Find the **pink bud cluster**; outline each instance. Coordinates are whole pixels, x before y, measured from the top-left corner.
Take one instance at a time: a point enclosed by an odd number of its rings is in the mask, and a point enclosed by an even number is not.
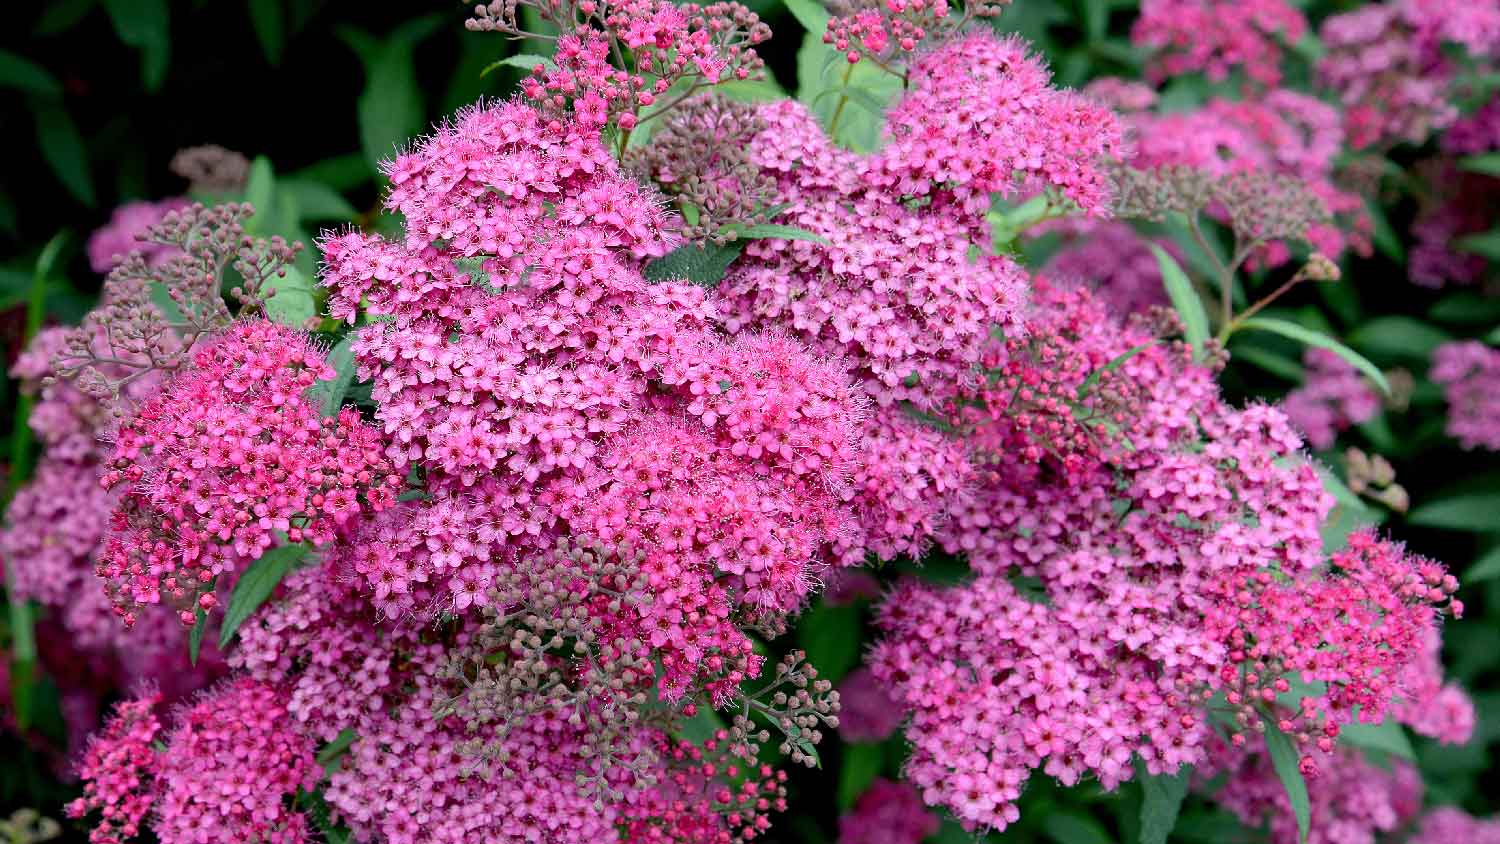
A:
[[[165,602],[177,608],[184,625],[194,623],[196,610],[209,610],[218,604],[212,588],[220,575],[235,573],[279,541],[328,545],[339,529],[363,512],[378,511],[393,504],[401,480],[381,452],[377,433],[349,409],[325,418],[303,393],[320,380],[334,377],[322,354],[298,333],[265,321],[238,322],[195,354],[192,368],[179,373],[119,428],[101,483],[122,493],[96,572],[108,582],[111,599],[129,626],[141,607]]]
[[[888,72],[899,73],[890,66],[903,54],[912,54],[922,44],[949,38],[974,19],[997,17],[1009,4],[1011,0],[967,0],[958,16],[952,13],[948,0],[837,0],[829,5],[832,13],[822,37],[824,42],[843,54],[851,65],[867,57]]]
[[[924,806],[919,792],[911,784],[894,782],[878,777],[860,796],[852,809],[839,817],[839,844],[917,844],[936,832],[940,825],[938,817]]]
[[[1323,22],[1319,34],[1328,52],[1317,65],[1320,82],[1337,93],[1344,107],[1344,123],[1352,147],[1422,142],[1432,133],[1453,124],[1458,114],[1448,95],[1457,67],[1441,50],[1445,43],[1461,44],[1474,56],[1491,56],[1500,46],[1500,7],[1489,0],[1389,0],[1330,17]]]
[[[1326,449],[1332,446],[1338,434],[1353,425],[1368,421],[1381,410],[1380,399],[1374,388],[1352,365],[1331,351],[1311,348],[1304,353],[1304,380],[1302,385],[1288,393],[1283,399],[1282,408],[1292,422],[1303,434],[1311,446],[1317,449]]]
[[[1202,71],[1210,80],[1223,80],[1238,67],[1251,81],[1274,88],[1281,80],[1282,43],[1293,44],[1307,34],[1307,21],[1296,6],[1282,0],[1144,0],[1131,34],[1134,43],[1154,51],[1146,73],[1155,83],[1193,71]]]
[[[1448,406],[1447,433],[1467,449],[1500,450],[1500,351],[1479,341],[1459,341],[1445,344],[1434,351],[1430,379],[1443,387]]]

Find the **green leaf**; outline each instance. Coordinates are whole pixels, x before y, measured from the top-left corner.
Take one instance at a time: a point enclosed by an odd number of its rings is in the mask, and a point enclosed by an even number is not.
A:
[[[189,649],[190,663],[195,666],[201,649],[202,640],[206,629],[208,618],[207,612],[200,607],[195,611],[196,619],[189,636]]]
[[[245,200],[254,208],[254,214],[245,223],[245,232],[254,235],[269,232],[271,219],[275,212],[276,182],[273,166],[266,156],[257,156],[252,163],[247,180]]]
[[[285,23],[281,0],[248,0],[248,9],[251,23],[267,62],[274,67],[280,63],[285,41]]]
[[[824,245],[830,245],[826,239],[810,231],[793,226],[778,224],[760,224],[738,230],[737,234],[740,239],[772,239],[808,241]]]
[[[1304,376],[1303,368],[1300,362],[1265,349],[1245,344],[1236,344],[1231,353],[1231,361],[1243,361],[1272,374],[1295,383],[1300,383]]]
[[[426,122],[424,100],[417,82],[413,55],[417,42],[432,32],[440,22],[436,17],[426,17],[404,25],[382,42],[365,33],[349,28],[340,29],[339,34],[360,56],[365,66],[366,85],[357,102],[362,147],[367,161],[378,170],[380,161],[390,157],[411,138],[421,132]]]
[[[1399,316],[1386,316],[1363,322],[1348,335],[1349,343],[1369,355],[1386,359],[1426,360],[1438,346],[1451,341],[1453,335],[1426,322],[1409,317]]]
[[[357,733],[351,728],[345,728],[330,742],[317,752],[315,758],[317,763],[324,768],[325,775],[331,775],[339,769],[341,760],[347,753],[351,745],[358,737]]]
[[[83,19],[97,4],[97,0],[50,0],[35,27],[34,34],[40,36],[55,35],[70,29]]]
[[[798,647],[806,652],[808,662],[816,668],[821,678],[837,684],[859,661],[861,627],[859,609],[854,605],[832,606],[820,601],[802,615],[797,626]]]
[[[1377,724],[1368,724],[1355,721],[1343,726],[1340,731],[1340,738],[1350,744],[1364,749],[1392,755],[1414,762],[1416,758],[1415,750],[1401,725],[1391,717]]]
[[[842,746],[841,761],[837,791],[838,806],[841,812],[846,812],[852,808],[860,796],[880,774],[884,759],[884,749],[881,744],[861,743],[847,743]]]
[[[827,28],[831,15],[818,0],[784,0],[787,8],[808,33],[815,34],[820,40]]]
[[[1280,335],[1307,345],[1326,349],[1333,352],[1371,379],[1386,396],[1391,394],[1390,386],[1383,373],[1366,358],[1331,337],[1290,321],[1268,317],[1254,317],[1243,321],[1240,325],[1244,329],[1257,329]]]
[[[1459,159],[1459,165],[1462,169],[1486,175],[1500,177],[1500,153],[1488,153],[1484,154],[1469,156]]]
[[[711,288],[717,286],[726,274],[730,264],[739,256],[742,246],[734,243],[723,245],[709,243],[704,245],[687,244],[647,264],[644,270],[644,277],[650,281],[683,280]]]
[[[295,266],[286,266],[282,275],[269,281],[271,292],[266,296],[265,311],[267,318],[280,324],[299,329],[317,313],[312,284],[308,276]]]
[[[270,597],[276,586],[295,566],[305,558],[309,550],[308,545],[294,544],[275,547],[267,550],[240,575],[232,592],[221,626],[218,644],[221,650],[227,648],[239,626],[247,619]]]
[[[1500,322],[1500,298],[1487,297],[1470,291],[1460,291],[1444,297],[1434,304],[1428,312],[1428,318],[1444,322],[1467,325],[1492,325]]]
[[[40,104],[34,108],[38,144],[46,161],[67,191],[86,206],[93,207],[96,203],[89,162],[81,134],[69,114],[59,103]]]
[[[1054,809],[1045,814],[1042,820],[1042,829],[1047,836],[1058,844],[1114,844],[1114,840],[1097,820],[1076,810]]]
[[[104,0],[104,5],[110,17],[117,35],[122,42],[139,50],[142,55],[142,79],[147,91],[156,91],[165,79],[170,52],[170,11],[166,0]]]
[[[1478,558],[1465,572],[1461,579],[1462,584],[1468,585],[1495,578],[1500,575],[1500,543]]]
[[[480,73],[480,77],[485,77],[495,70],[502,67],[511,67],[519,69],[528,74],[532,73],[536,65],[541,65],[549,69],[554,69],[557,64],[549,57],[533,54],[516,54],[493,62],[485,67]]]
[[[1265,738],[1268,752],[1277,775],[1285,789],[1297,823],[1300,842],[1306,842],[1310,826],[1310,802],[1306,784],[1299,767],[1300,757],[1293,740],[1280,730],[1276,723],[1267,716],[1266,721]]]
[[[328,364],[337,372],[332,379],[316,382],[307,392],[308,398],[319,406],[320,412],[325,417],[336,416],[350,385],[353,381],[356,369],[352,348],[354,334],[350,333],[331,349],[327,358]]]
[[[353,220],[359,216],[358,210],[336,190],[323,183],[310,180],[284,180],[279,183],[278,189],[295,199],[299,220],[311,220],[322,221],[331,220],[348,221]]]
[[[1181,806],[1186,795],[1192,770],[1190,766],[1183,765],[1175,775],[1148,775],[1143,762],[1136,760],[1137,777],[1142,785],[1143,799],[1140,811],[1140,827],[1139,844],[1165,844],[1176,823]]]
[[[901,79],[875,66],[873,62],[865,61],[850,65],[843,54],[822,41],[824,26],[808,30],[798,53],[798,100],[806,104],[824,127],[834,127],[830,133],[839,145],[861,152],[872,152],[878,144],[884,125],[884,109],[902,90]],[[827,14],[819,8],[820,20],[826,23]],[[832,123],[837,114],[837,126]]]
[[[1373,198],[1366,199],[1366,209],[1373,224],[1373,242],[1377,249],[1390,260],[1400,263],[1406,262],[1406,250],[1385,213],[1384,206]]]
[[[1474,532],[1487,532],[1495,530],[1497,526],[1496,518],[1500,511],[1500,490],[1459,494],[1431,501],[1412,510],[1408,516],[1408,520],[1412,525]]]
[[[1209,337],[1209,326],[1208,317],[1202,302],[1185,273],[1174,258],[1156,243],[1148,243],[1157,261],[1169,299],[1184,323],[1186,340],[1193,350],[1196,359],[1201,360]]]
[[[1460,238],[1454,243],[1459,249],[1476,254],[1493,261],[1500,261],[1500,229],[1495,229],[1483,233]]]
[[[370,181],[372,172],[363,157],[355,152],[344,155],[329,158],[289,174],[286,179],[291,182],[315,182],[337,191],[344,191],[359,187]]]
[[[673,736],[700,745],[714,737],[719,730],[725,729],[726,725],[720,716],[710,706],[699,704],[693,716],[685,720],[679,721]]]
[[[51,73],[41,66],[11,51],[0,49],[0,86],[17,89],[27,93],[53,97],[62,95],[62,85]]]

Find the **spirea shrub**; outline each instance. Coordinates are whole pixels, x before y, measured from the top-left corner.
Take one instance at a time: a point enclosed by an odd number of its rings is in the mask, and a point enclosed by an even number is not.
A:
[[[70,739],[46,750],[81,790],[65,810],[95,842],[733,844],[763,840],[917,843],[1042,830],[1053,839],[1166,841],[1181,807],[1287,842],[1485,840],[1496,828],[1449,805],[1410,747],[1467,744],[1484,712],[1444,665],[1444,625],[1473,611],[1473,594],[1420,541],[1378,523],[1409,508],[1403,437],[1487,453],[1500,449],[1497,337],[1386,317],[1350,333],[1385,369],[1288,301],[1315,294],[1346,324],[1360,321],[1350,268],[1402,251],[1402,285],[1470,287],[1460,320],[1489,288],[1495,165],[1500,5],[1400,0],[1329,11],[1276,1],[1148,0],[1127,23],[1114,3],[1085,4],[1088,43],[1141,76],[1081,75],[1011,30],[1008,2],[925,0],[790,5],[805,34],[797,99],[782,97],[760,54],[771,27],[740,3],[508,0],[476,6],[467,28],[539,45],[502,61],[522,75],[514,91],[466,105],[384,157],[378,209],[298,243],[297,203],[330,204],[300,179],[280,195],[268,162],[207,145],[174,158],[190,197],[124,204],[86,246],[103,292],[78,326],[37,331],[10,370],[23,384],[40,462],[9,503],[1,536],[14,668],[53,676]],[[1409,171],[1408,252],[1380,200],[1388,156],[1431,155]],[[837,797],[823,821],[781,818],[822,778]],[[1421,404],[1442,407],[1441,426],[1396,434],[1389,417]],[[1415,501],[1411,523],[1453,527],[1452,503]],[[1064,806],[1122,805],[1117,834]],[[1256,370],[1296,382],[1271,391],[1246,388]],[[1131,47],[1100,40],[1126,23]]]

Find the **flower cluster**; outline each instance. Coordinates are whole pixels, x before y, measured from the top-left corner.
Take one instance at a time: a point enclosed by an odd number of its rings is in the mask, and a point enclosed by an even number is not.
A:
[[[920,794],[909,784],[876,779],[860,796],[853,809],[839,818],[839,844],[918,844],[939,829],[939,818],[924,806]]]
[[[1330,448],[1339,433],[1353,425],[1366,422],[1380,411],[1380,399],[1375,390],[1352,365],[1331,351],[1313,348],[1304,353],[1304,384],[1286,394],[1282,404],[1284,411],[1314,449]]]
[[[1466,449],[1500,450],[1500,417],[1496,403],[1500,400],[1500,351],[1477,341],[1462,341],[1444,344],[1434,351],[1430,378],[1443,387],[1448,406],[1447,432]]]
[[[1403,142],[1422,143],[1429,135],[1453,124],[1459,113],[1448,97],[1457,67],[1441,50],[1444,43],[1460,44],[1475,56],[1489,56],[1500,47],[1500,8],[1491,3],[1462,0],[1390,0],[1332,16],[1323,22],[1319,34],[1328,51],[1317,66],[1320,82],[1337,93],[1344,107],[1344,125],[1354,148]]]
[[[121,493],[97,573],[108,582],[112,601],[129,626],[142,606],[166,603],[177,608],[184,625],[194,623],[195,611],[215,608],[214,586],[221,575],[235,574],[279,541],[328,545],[339,529],[363,512],[374,512],[393,505],[401,480],[383,454],[377,434],[350,409],[326,418],[304,393],[317,381],[335,376],[322,354],[298,333],[266,321],[243,321],[206,343],[193,360],[119,428],[101,483]]]
[[[1425,641],[1457,583],[1440,568],[1362,533],[1350,538],[1349,549],[1325,564],[1318,529],[1332,505],[1311,466],[1296,457],[1300,442],[1281,413],[1265,406],[1236,410],[1221,405],[1207,369],[1189,364],[1186,350],[1117,326],[1086,293],[1038,286],[1028,341],[1006,345],[998,379],[961,418],[996,458],[986,464],[985,483],[939,535],[946,548],[965,555],[977,579],[951,589],[905,581],[878,609],[883,638],[870,657],[873,668],[911,715],[909,778],[969,826],[1002,828],[1019,816],[1015,801],[1034,767],[1070,785],[1090,773],[1108,788],[1129,777],[1136,754],[1153,773],[1204,760],[1211,731],[1207,701],[1221,691],[1234,709],[1238,742],[1288,686],[1287,673],[1327,683],[1321,693],[1304,695],[1300,715],[1281,718],[1296,740],[1325,750],[1359,705],[1362,718],[1377,720],[1392,700],[1409,692],[1395,679],[1402,668],[1426,656]],[[1042,597],[1017,587],[1016,577],[1038,579]]]
[[[902,53],[913,53],[923,42],[939,41],[960,31],[973,19],[997,17],[1009,4],[1011,0],[973,0],[963,3],[962,13],[954,15],[947,0],[884,0],[878,3],[867,0],[835,0],[828,4],[832,13],[822,37],[824,43],[832,46],[853,65],[865,57],[893,73],[891,66]]]
[[[517,14],[522,6],[536,11],[540,20],[561,30],[551,65],[538,65],[521,86],[525,94],[550,113],[596,130],[612,123],[628,133],[641,121],[663,112],[696,90],[732,80],[760,79],[764,64],[752,48],[770,37],[769,28],[750,10],[736,2],[679,5],[663,0],[623,0],[578,2],[497,0],[477,7],[467,26],[476,31],[496,31],[518,37],[527,36]],[[676,86],[688,88],[669,102],[657,102]],[[631,58],[624,68],[610,62],[624,54]],[[642,109],[656,106],[643,118]]]
[[[1307,33],[1307,21],[1297,7],[1282,0],[1253,0],[1247,3],[1230,0],[1145,0],[1131,33],[1133,42],[1154,51],[1147,73],[1156,82],[1193,71],[1202,71],[1210,80],[1221,80],[1238,67],[1252,80],[1271,88],[1281,80],[1282,43],[1295,43]]]
[[[246,679],[219,688],[176,714],[174,727],[166,731],[152,710],[162,699],[153,693],[120,703],[106,729],[93,739],[79,773],[85,784],[84,796],[68,806],[74,818],[98,809],[104,820],[91,833],[90,840],[99,844],[122,844],[142,833],[147,825],[162,844],[196,844],[226,837],[269,844],[302,844],[310,840],[309,817],[288,807],[299,789],[311,789],[317,779],[312,745],[287,723],[285,704],[274,689]]]
[[[1157,238],[1148,241],[1123,222],[1111,221],[1089,226],[1050,259],[1044,269],[1049,277],[1070,281],[1083,281],[1095,288],[1097,296],[1117,315],[1125,315],[1167,303],[1158,263],[1147,243],[1156,243],[1181,263],[1181,250],[1169,240]]]

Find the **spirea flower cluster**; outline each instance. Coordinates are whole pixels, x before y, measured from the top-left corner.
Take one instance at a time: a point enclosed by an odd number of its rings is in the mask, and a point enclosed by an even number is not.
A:
[[[1467,449],[1500,450],[1500,418],[1497,414],[1497,404],[1500,400],[1500,351],[1479,341],[1462,341],[1443,345],[1434,352],[1430,376],[1435,383],[1442,385],[1448,405],[1447,433]]]

